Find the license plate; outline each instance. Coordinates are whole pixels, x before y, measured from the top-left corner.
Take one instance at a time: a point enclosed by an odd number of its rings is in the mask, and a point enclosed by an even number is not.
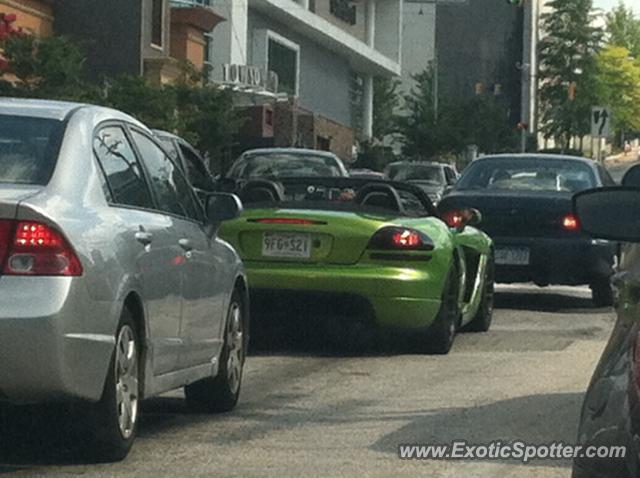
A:
[[[264,233],[262,244],[262,255],[266,257],[297,258],[310,258],[311,254],[311,238],[309,234],[283,233]]]
[[[530,261],[530,252],[529,248],[517,248],[497,248],[495,252],[495,263],[499,265],[529,265]]]

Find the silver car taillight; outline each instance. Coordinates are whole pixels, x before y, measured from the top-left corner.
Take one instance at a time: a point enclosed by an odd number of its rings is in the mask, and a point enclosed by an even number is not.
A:
[[[0,221],[0,259],[3,259],[3,275],[53,276],[81,276],[83,271],[82,266],[75,252],[68,242],[57,230],[50,226],[39,222],[29,221]]]

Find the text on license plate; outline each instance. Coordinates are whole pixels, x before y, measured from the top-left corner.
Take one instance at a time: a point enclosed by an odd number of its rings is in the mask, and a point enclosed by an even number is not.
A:
[[[266,257],[276,257],[309,258],[311,255],[311,236],[308,234],[286,233],[264,233],[262,244],[262,255]]]
[[[530,252],[529,248],[523,247],[515,247],[511,248],[497,248],[495,252],[495,263],[499,265],[529,265],[530,261]]]

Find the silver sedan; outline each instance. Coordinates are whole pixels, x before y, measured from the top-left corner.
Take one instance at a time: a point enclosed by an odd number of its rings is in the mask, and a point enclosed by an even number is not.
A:
[[[126,456],[135,438],[140,400],[184,385],[187,402],[207,412],[232,410],[238,399],[248,338],[248,306],[247,283],[241,260],[231,246],[216,236],[220,222],[237,217],[243,207],[234,195],[212,194],[203,208],[186,179],[143,124],[118,111],[92,106],[44,101],[1,99],[0,104],[0,364],[0,402],[23,404],[57,401],[80,403],[72,408],[90,430],[90,448],[100,460],[118,460]]]

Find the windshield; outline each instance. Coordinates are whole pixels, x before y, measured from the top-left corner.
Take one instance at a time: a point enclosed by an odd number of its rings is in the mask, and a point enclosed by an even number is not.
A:
[[[591,169],[587,165],[577,161],[559,159],[513,158],[497,158],[484,160],[473,163],[463,175],[458,184],[456,189],[478,189],[524,191],[557,192],[568,192],[572,193],[596,186],[595,177]]]
[[[48,183],[55,165],[60,144],[63,125],[61,121],[41,118],[0,115],[0,183],[6,183],[44,185]]]
[[[304,177],[342,177],[343,174],[336,160],[330,157],[310,154],[280,153],[273,153],[269,154],[250,155],[238,162],[229,173],[229,177],[240,179],[269,178]]]
[[[445,184],[445,178],[443,170],[440,166],[432,165],[408,165],[399,169],[398,169],[393,179],[396,181],[410,181],[429,183],[435,185],[441,185]]]

